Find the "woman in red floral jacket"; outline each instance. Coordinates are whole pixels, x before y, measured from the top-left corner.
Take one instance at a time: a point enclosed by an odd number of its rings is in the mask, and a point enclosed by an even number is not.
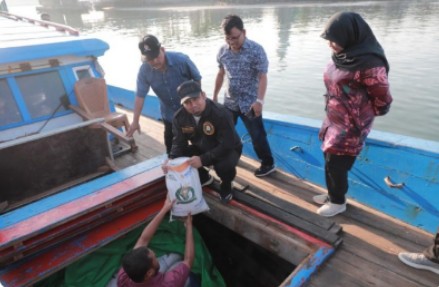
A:
[[[347,209],[345,195],[348,190],[348,173],[362,149],[366,138],[370,131],[375,117],[386,114],[389,110],[392,99],[389,89],[388,76],[389,66],[383,50],[369,26],[359,14],[351,12],[340,12],[330,18],[321,37],[327,40],[333,52],[332,59],[324,73],[324,82],[327,89],[326,97],[326,116],[319,133],[319,138],[323,141],[322,145],[325,161],[325,177],[328,191],[328,195],[320,195],[312,197],[315,202],[322,205],[316,212],[321,215],[329,217],[343,212]]]

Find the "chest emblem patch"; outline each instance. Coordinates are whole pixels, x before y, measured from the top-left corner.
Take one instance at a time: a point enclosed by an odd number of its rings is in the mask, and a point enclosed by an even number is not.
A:
[[[203,131],[206,135],[210,135],[209,136],[214,134],[215,132],[215,128],[211,122],[207,121],[203,123]]]

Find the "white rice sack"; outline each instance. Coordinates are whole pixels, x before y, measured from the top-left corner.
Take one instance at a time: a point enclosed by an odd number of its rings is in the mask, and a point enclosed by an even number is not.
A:
[[[180,157],[167,162],[168,171],[166,175],[166,184],[168,192],[168,195],[171,201],[176,200],[171,210],[171,217],[185,217],[190,213],[193,215],[210,210],[202,194],[202,189],[197,168],[192,167],[187,163],[188,157]]]

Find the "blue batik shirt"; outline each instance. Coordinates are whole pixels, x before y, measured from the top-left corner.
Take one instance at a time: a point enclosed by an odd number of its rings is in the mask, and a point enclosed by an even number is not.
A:
[[[249,112],[251,106],[257,99],[259,83],[259,73],[266,74],[268,70],[268,60],[265,52],[262,46],[255,42],[246,38],[239,52],[233,52],[227,44],[221,47],[217,56],[217,61],[220,68],[224,68],[226,76],[225,98],[224,105],[228,108],[234,111],[241,111],[243,114]]]
[[[180,99],[177,93],[177,87],[183,82],[188,80],[201,81],[201,76],[199,71],[195,65],[186,54],[175,52],[165,52],[167,69],[164,72],[154,69],[146,62],[141,65],[137,78],[137,87],[136,96],[145,98],[151,88],[160,100],[160,108],[163,121],[172,122],[174,113],[181,107]]]

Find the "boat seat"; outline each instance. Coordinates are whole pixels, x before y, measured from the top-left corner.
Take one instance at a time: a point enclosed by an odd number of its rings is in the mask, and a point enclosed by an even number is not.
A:
[[[132,152],[136,151],[137,147],[133,137],[128,137],[119,129],[124,127],[124,132],[128,130],[130,125],[127,117],[125,114],[116,112],[111,112],[109,106],[106,81],[102,78],[86,78],[78,80],[75,84],[74,90],[79,107],[71,105],[69,107],[82,117],[88,120],[98,118],[103,118],[105,122],[101,124],[103,128],[120,140],[130,145]]]

